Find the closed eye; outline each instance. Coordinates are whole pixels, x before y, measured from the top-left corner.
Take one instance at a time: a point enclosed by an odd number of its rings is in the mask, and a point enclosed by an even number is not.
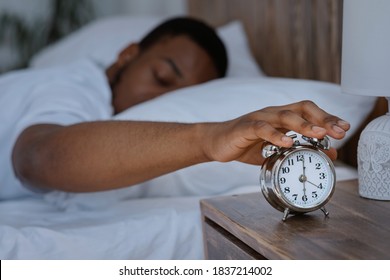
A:
[[[176,64],[172,59],[168,58],[164,58],[164,61],[169,64],[172,69],[176,75],[180,78],[183,78],[183,75],[179,68],[178,68]]]

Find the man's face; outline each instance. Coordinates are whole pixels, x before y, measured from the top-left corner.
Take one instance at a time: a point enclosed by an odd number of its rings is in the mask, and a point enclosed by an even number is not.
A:
[[[175,36],[162,39],[152,46],[143,51],[140,51],[138,45],[130,45],[127,58],[124,51],[122,54],[122,62],[118,64],[119,58],[115,70],[110,75],[107,71],[110,80],[113,97],[113,104],[115,113],[118,113],[132,106],[151,99],[173,90],[205,82],[218,77],[216,69],[211,59],[205,50],[200,47],[187,36]]]

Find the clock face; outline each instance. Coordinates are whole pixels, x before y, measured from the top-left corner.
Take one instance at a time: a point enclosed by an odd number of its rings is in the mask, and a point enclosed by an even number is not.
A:
[[[300,149],[290,153],[284,158],[276,175],[276,178],[281,196],[290,204],[296,207],[305,209],[315,207],[327,200],[333,189],[335,177],[334,176],[333,170],[326,158],[319,153],[310,149]]]

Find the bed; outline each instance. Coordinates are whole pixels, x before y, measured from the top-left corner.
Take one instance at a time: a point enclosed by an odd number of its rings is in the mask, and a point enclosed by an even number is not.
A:
[[[341,141],[334,141],[333,145],[339,149],[342,163],[336,165],[337,181],[356,178],[356,144],[354,138],[377,104],[377,100],[369,97],[356,97],[352,99],[340,92],[340,37],[342,2],[337,0],[299,1],[249,0],[244,2],[235,0],[222,1],[189,0],[189,14],[204,19],[218,28],[219,33],[227,45],[230,64],[227,78],[173,92],[129,109],[113,118],[118,119],[194,122],[226,120],[266,106],[289,103],[309,98],[325,109],[351,122],[352,128],[348,138]],[[247,192],[254,192],[261,195],[258,183],[259,167],[232,162],[228,163],[210,163],[193,166],[132,187],[113,191],[85,194],[51,192],[40,197],[0,202],[0,259],[204,259],[199,202],[201,198]],[[156,17],[125,17],[121,16],[96,21],[36,55],[31,62],[31,67],[46,67],[85,57],[92,59],[103,65],[107,65],[115,58],[115,54],[131,40],[137,40],[148,30],[163,19]],[[137,25],[137,29],[123,28]]]

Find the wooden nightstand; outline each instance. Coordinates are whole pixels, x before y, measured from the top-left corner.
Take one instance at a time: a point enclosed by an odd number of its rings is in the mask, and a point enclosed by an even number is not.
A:
[[[359,196],[358,191],[357,180],[338,182],[332,200],[326,205],[330,215],[326,218],[320,210],[303,215],[289,216],[285,222],[281,221],[283,214],[273,208],[267,203],[259,189],[258,193],[212,198],[201,201],[204,241],[206,259],[390,259],[390,202],[365,199]]]

